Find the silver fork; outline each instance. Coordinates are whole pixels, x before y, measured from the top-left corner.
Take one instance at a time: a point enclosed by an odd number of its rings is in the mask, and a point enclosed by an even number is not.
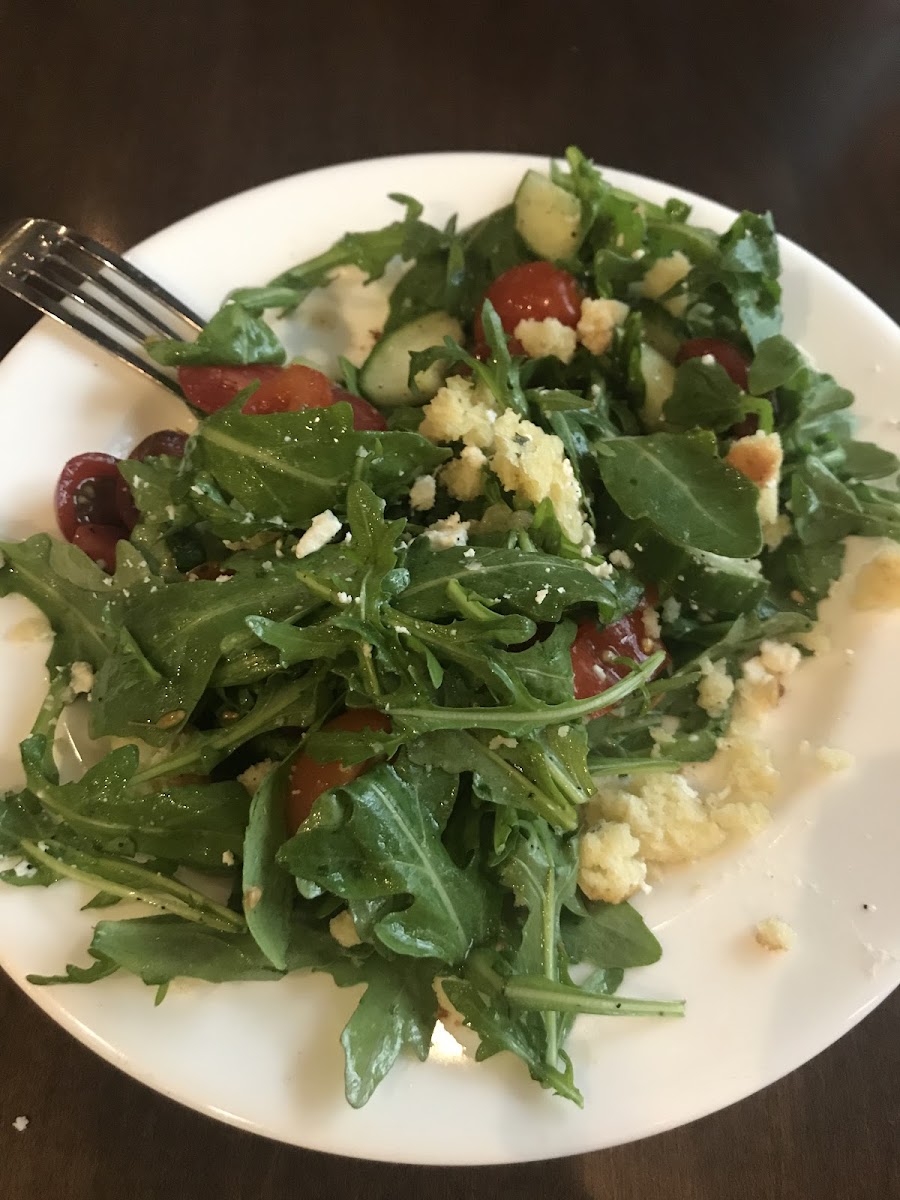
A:
[[[203,327],[203,321],[171,293],[104,245],[61,224],[44,219],[28,218],[16,221],[0,234],[0,286],[44,313],[76,331],[132,367],[181,396],[180,388],[168,371],[148,357],[145,344],[148,338],[161,336],[191,341]]]

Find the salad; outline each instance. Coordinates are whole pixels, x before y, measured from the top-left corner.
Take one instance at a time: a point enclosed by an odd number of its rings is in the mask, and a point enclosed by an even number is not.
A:
[[[330,973],[337,986],[365,988],[342,1034],[347,1101],[361,1107],[403,1052],[426,1059],[437,1020],[462,1021],[479,1036],[478,1058],[512,1052],[540,1085],[581,1104],[565,1040],[576,1015],[681,1017],[683,1001],[622,994],[624,971],[657,961],[661,947],[630,901],[664,865],[691,860],[766,827],[778,777],[757,730],[804,654],[816,650],[816,609],[841,571],[845,536],[900,538],[896,457],[853,436],[852,396],[781,334],[778,244],[770,216],[743,212],[723,235],[693,225],[681,200],[660,207],[611,186],[576,148],[546,174],[528,171],[508,205],[466,229],[429,225],[415,199],[396,195],[403,214],[385,229],[354,233],[264,285],[234,290],[193,343],[157,340],[149,351],[175,370],[197,428],[153,433],[125,459],[83,453],[64,465],[55,496],[62,540],[43,534],[0,546],[0,592],[30,598],[53,626],[48,695],[21,750],[25,787],[0,799],[1,878],[12,886],[87,885],[98,916],[87,962],[31,983],[83,985],[126,971],[165,995],[173,979],[276,981],[300,969]],[[289,362],[270,318],[302,319],[301,303],[346,267],[378,280],[399,259],[405,264],[372,350],[333,381],[305,360]],[[73,705],[87,711],[96,757],[80,777],[63,778],[53,744]],[[129,900],[156,912],[119,918],[115,906]]]

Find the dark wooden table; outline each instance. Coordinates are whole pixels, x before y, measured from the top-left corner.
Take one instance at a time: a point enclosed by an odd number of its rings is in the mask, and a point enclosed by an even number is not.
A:
[[[598,160],[670,180],[735,206],[772,208],[781,229],[846,274],[896,317],[900,312],[900,92],[900,11],[895,0],[783,0],[779,3],[648,0],[634,6],[572,0],[565,4],[458,1],[443,12],[421,0],[358,7],[274,0],[264,5],[232,0],[162,0],[142,5],[120,0],[3,0],[0,4],[0,218],[29,214],[55,216],[122,248],[211,201],[269,179],[333,162],[407,151],[484,148],[552,153],[573,140]],[[96,1059],[38,1012],[5,978],[0,978],[0,1197],[4,1200],[139,1200],[307,1196],[386,1197],[566,1196],[698,1200],[900,1197],[900,995],[895,995],[844,1040],[794,1075],[737,1106],[676,1132],[614,1151],[551,1163],[507,1168],[437,1170],[371,1165],[290,1149],[232,1131],[165,1100]],[[26,309],[1,296],[0,353],[31,324]],[[31,1118],[23,1134],[11,1127],[19,1113]]]

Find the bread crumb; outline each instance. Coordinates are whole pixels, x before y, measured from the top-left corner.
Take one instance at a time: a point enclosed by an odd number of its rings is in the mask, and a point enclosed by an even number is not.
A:
[[[829,772],[838,773],[850,769],[855,763],[855,757],[847,751],[837,748],[822,746],[817,749],[815,757],[818,763]]]
[[[770,917],[761,921],[756,925],[754,933],[757,943],[762,947],[770,951],[787,951],[794,947],[796,940],[796,934],[793,928],[779,917]]]
[[[862,567],[857,576],[853,600],[854,607],[860,610],[888,610],[900,607],[900,550],[892,547],[881,551]]]
[[[252,796],[256,792],[275,765],[272,759],[265,759],[247,768],[244,772],[237,776],[238,780]]]
[[[330,920],[329,925],[329,931],[333,939],[344,948],[351,948],[362,943],[350,912],[345,909]]]
[[[483,489],[484,476],[483,470],[487,462],[486,456],[480,448],[475,446],[464,446],[459,457],[448,462],[441,470],[441,481],[452,497],[464,501],[470,501],[479,496]]]
[[[632,560],[628,554],[624,551],[619,549],[614,549],[608,556],[609,562],[615,566],[625,570],[632,570],[634,565]]]

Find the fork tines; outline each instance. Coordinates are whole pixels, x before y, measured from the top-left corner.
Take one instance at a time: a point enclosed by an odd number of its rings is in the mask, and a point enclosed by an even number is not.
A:
[[[0,238],[0,285],[54,319],[69,326],[175,392],[180,392],[171,375],[147,356],[145,345],[146,339],[160,336],[191,340],[204,327],[201,319],[151,278],[101,244],[58,223],[30,218],[16,222]]]

